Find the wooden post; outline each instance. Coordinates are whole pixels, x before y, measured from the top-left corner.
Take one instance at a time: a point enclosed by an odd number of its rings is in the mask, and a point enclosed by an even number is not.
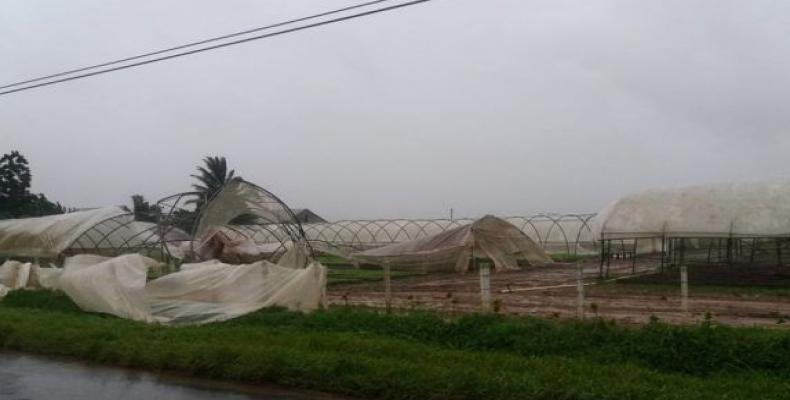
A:
[[[490,276],[490,267],[488,262],[479,263],[480,288],[481,292],[481,308],[483,312],[488,312],[491,308]]]
[[[583,267],[581,262],[577,262],[577,317],[584,320],[584,306],[585,298],[583,278]]]
[[[384,263],[383,268],[384,272],[385,294],[385,305],[387,313],[391,312],[391,274],[390,267],[389,263]]]

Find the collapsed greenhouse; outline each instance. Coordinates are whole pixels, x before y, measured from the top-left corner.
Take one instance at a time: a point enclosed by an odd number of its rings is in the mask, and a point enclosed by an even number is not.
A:
[[[477,258],[484,258],[490,260],[496,270],[518,270],[521,266],[547,263],[552,261],[544,250],[516,227],[508,222],[496,217],[488,215],[469,224],[463,225],[431,236],[363,251],[350,253],[347,258],[380,265],[396,265],[402,268],[420,268],[426,270],[445,270],[465,272],[473,267],[472,262]]]
[[[0,253],[3,257],[33,260],[27,263],[9,260],[0,266],[0,295],[11,289],[41,286],[62,290],[84,310],[112,314],[123,318],[162,323],[205,323],[232,318],[267,306],[276,305],[303,311],[313,310],[325,304],[326,268],[315,260],[300,225],[289,208],[271,193],[251,183],[238,179],[228,182],[210,201],[193,192],[169,197],[157,206],[157,224],[137,222],[133,214],[116,207],[47,217],[3,221],[0,225]],[[222,228],[256,224],[262,226],[276,226],[283,239],[281,251],[265,253],[270,259],[260,258],[251,263],[231,264],[220,262],[219,256],[233,252],[235,243],[215,240]],[[148,281],[150,269],[157,269],[165,275]],[[53,261],[62,267],[39,267],[38,262]],[[154,256],[158,251],[159,259],[143,256],[141,252]],[[174,270],[173,261],[184,262]]]

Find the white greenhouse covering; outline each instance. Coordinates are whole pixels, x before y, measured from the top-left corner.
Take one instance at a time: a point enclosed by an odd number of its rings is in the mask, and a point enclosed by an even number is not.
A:
[[[500,270],[519,269],[519,260],[524,260],[531,264],[537,264],[551,262],[547,254],[533,241],[515,226],[504,220],[488,215],[474,222],[427,237],[386,246],[351,254],[349,258],[376,264],[389,264],[400,267],[417,267],[431,270],[448,269],[464,273],[470,266],[471,257],[487,257],[493,261],[495,269]]]
[[[608,206],[595,218],[594,229],[601,239],[632,239],[654,237],[781,237],[790,236],[790,183],[777,183],[724,184],[695,186],[666,190],[650,190],[621,198]]]
[[[101,246],[104,238],[104,246],[109,246],[111,241],[123,243],[125,236],[130,236],[127,230],[117,230],[115,226],[107,226],[103,232],[96,232],[93,236],[84,234],[102,222],[127,215],[128,212],[116,207],[108,207],[99,209],[32,218],[0,220],[0,256],[9,257],[26,257],[55,258],[73,245],[89,247]]]
[[[273,194],[258,186],[241,179],[235,179],[227,184],[202,210],[195,234],[194,249],[202,259],[215,258],[236,262],[240,262],[283,251],[290,245],[290,250],[304,253],[302,258],[306,263],[311,253],[298,221],[292,211]],[[258,232],[266,232],[271,241],[260,241],[255,237]],[[246,217],[247,223],[233,223],[238,217]],[[278,242],[280,246],[270,245]]]
[[[282,306],[292,310],[311,311],[325,305],[326,268],[315,260],[303,268],[295,268],[288,264],[274,264],[266,261],[237,265],[225,264],[215,260],[182,265],[180,271],[146,282],[147,270],[158,263],[154,260],[135,253],[112,258],[108,258],[92,255],[81,255],[68,258],[57,284],[82,310],[111,314],[119,317],[141,321],[174,324],[199,324],[230,319],[270,306]]]

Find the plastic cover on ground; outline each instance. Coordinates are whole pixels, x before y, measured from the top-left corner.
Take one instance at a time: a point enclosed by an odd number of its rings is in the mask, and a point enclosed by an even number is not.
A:
[[[705,185],[666,190],[650,190],[621,198],[608,206],[594,219],[594,229],[601,239],[622,239],[668,236],[703,237],[757,237],[790,235],[790,183],[762,183]]]
[[[198,263],[182,265],[181,270],[146,283],[147,270],[158,263],[154,260],[135,254],[112,258],[93,256],[77,256],[67,259],[63,273],[59,280],[60,288],[84,310],[105,313],[140,321],[179,324],[184,323],[197,324],[230,319],[269,306],[283,306],[292,310],[309,311],[317,309],[325,303],[326,270],[319,262],[312,262],[305,268],[292,268],[261,261],[250,264],[235,265],[225,264],[215,260]]]
[[[545,251],[516,227],[505,220],[488,215],[470,224],[451,229],[435,235],[419,239],[359,252],[352,253],[350,257],[360,261],[378,264],[388,264],[400,267],[419,267],[429,269],[452,269],[462,273],[469,268],[469,261],[472,256],[489,258],[493,261],[495,270],[519,269],[518,259],[522,259],[534,264],[552,262]]]
[[[41,268],[37,264],[20,262],[13,260],[6,260],[0,267],[0,298],[4,297],[9,291],[18,289],[31,288],[41,288],[54,289],[58,288],[57,282],[62,271],[60,268]]]

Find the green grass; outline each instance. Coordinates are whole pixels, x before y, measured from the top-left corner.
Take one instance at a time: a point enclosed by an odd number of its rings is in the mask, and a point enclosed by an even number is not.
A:
[[[349,266],[352,264],[348,260],[342,257],[334,255],[328,254],[321,254],[316,257],[317,261],[321,262],[323,265],[327,266],[338,265]]]
[[[362,268],[358,269],[330,267],[328,271],[328,284],[332,285],[336,284],[353,283],[377,281],[383,280],[383,270],[379,268],[372,269]],[[420,272],[391,270],[391,278],[394,279],[422,274]]]
[[[790,389],[790,331],[734,328],[708,324],[690,328],[653,323],[642,328],[628,328],[599,320],[586,322],[545,320],[487,315],[471,315],[453,319],[431,313],[388,315],[366,310],[339,308],[306,315],[276,309],[264,310],[232,321],[195,327],[163,327],[78,311],[68,298],[52,292],[15,291],[0,303],[0,347],[67,356],[122,366],[182,372],[198,376],[252,382],[269,382],[370,398],[411,399],[786,399]]]

